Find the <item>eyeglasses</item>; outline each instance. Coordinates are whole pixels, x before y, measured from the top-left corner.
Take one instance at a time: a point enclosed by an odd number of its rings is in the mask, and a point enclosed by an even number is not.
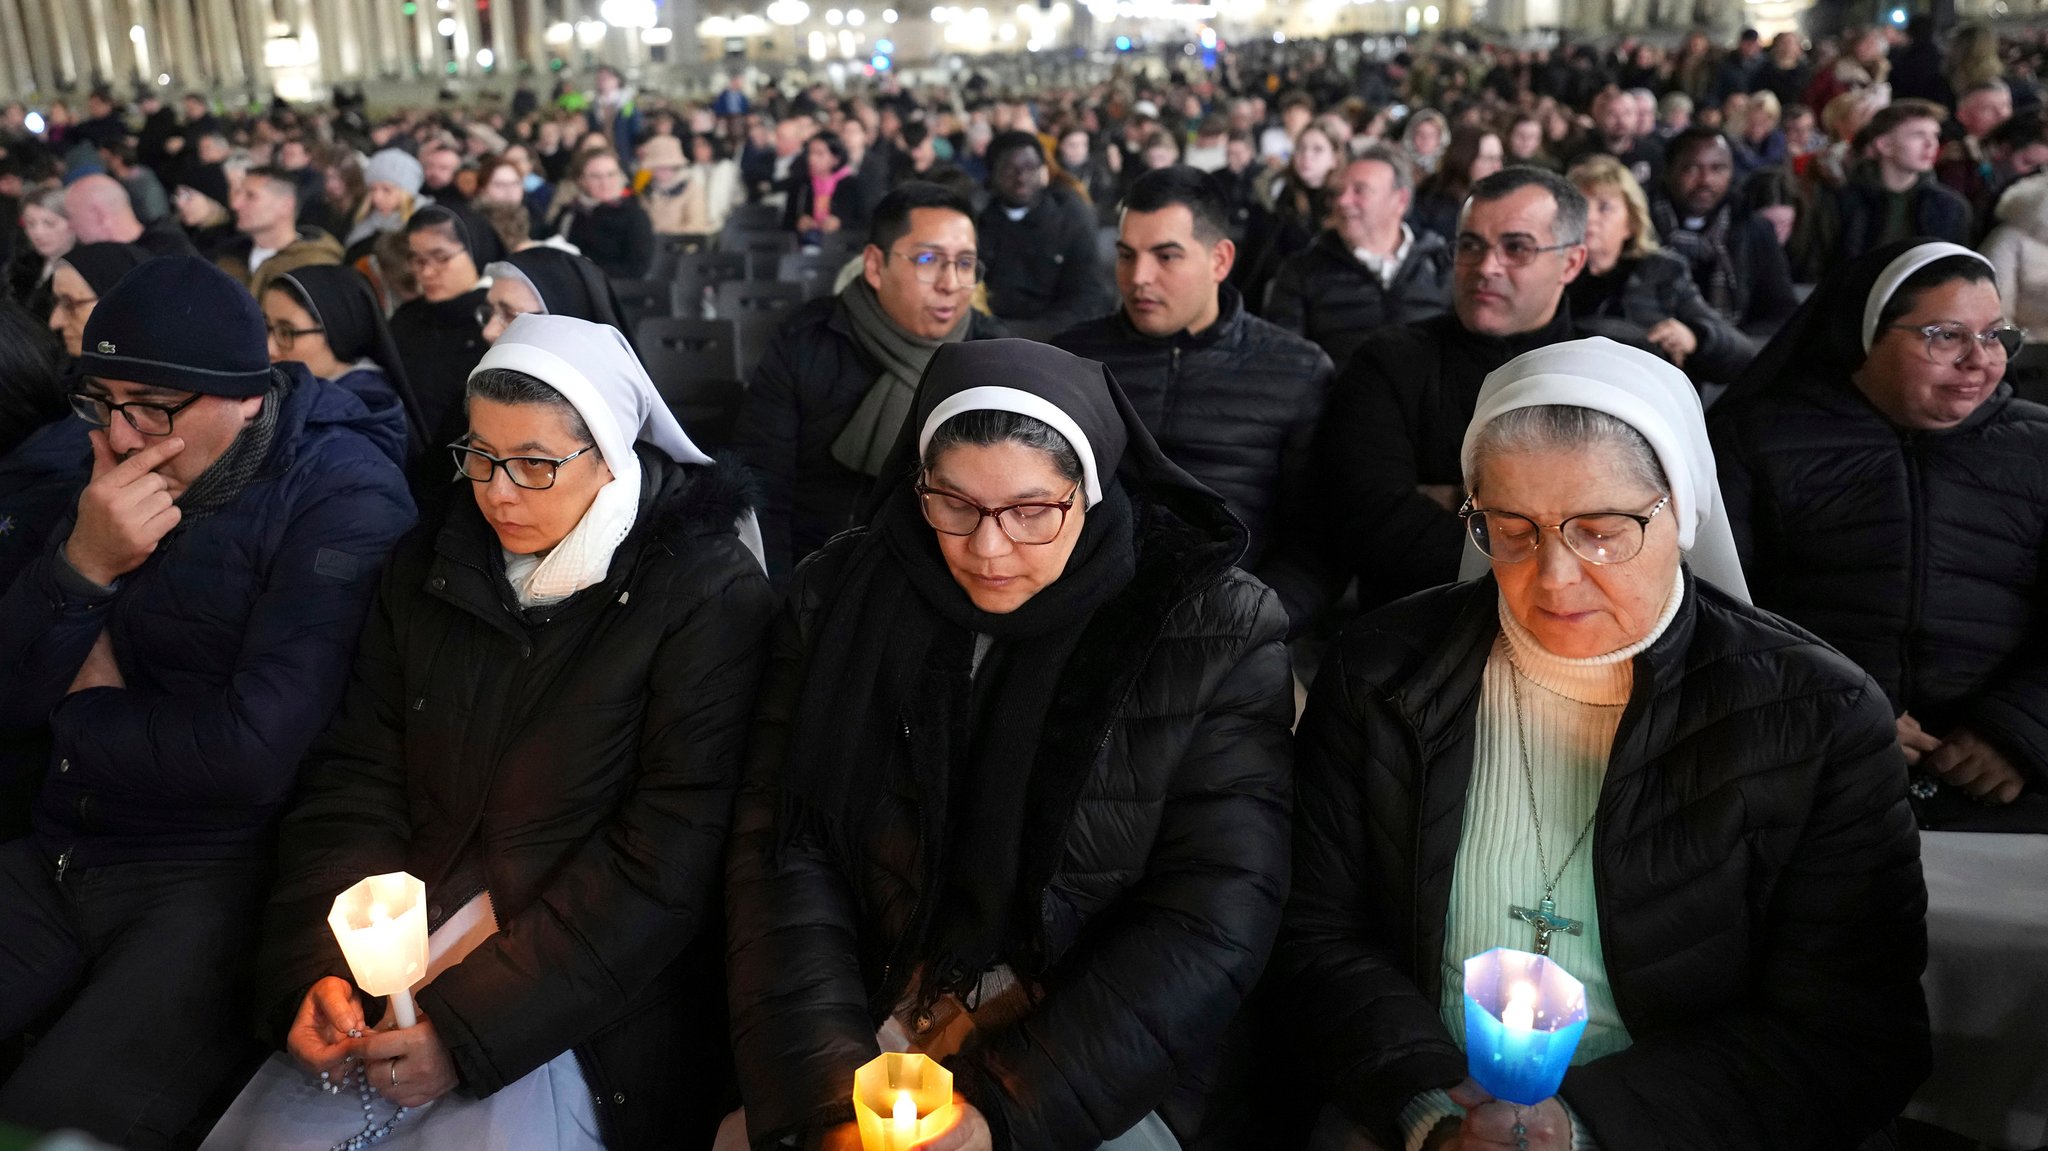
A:
[[[1972,340],[1989,357],[2002,360],[2009,359],[2019,353],[2026,341],[2026,329],[2011,325],[2001,325],[1973,333],[1963,324],[1938,322],[1922,326],[1896,324],[1886,325],[1889,329],[1918,333],[1923,337],[1928,358],[1933,364],[1960,365],[1967,356]]]
[[[509,324],[521,315],[530,313],[511,310],[505,307],[486,303],[478,307],[475,313],[475,318],[480,328],[488,327],[495,319],[505,324]]]
[[[1454,247],[1454,259],[1459,264],[1470,266],[1483,263],[1489,252],[1497,250],[1503,265],[1512,268],[1526,267],[1540,254],[1578,246],[1579,241],[1539,246],[1531,238],[1523,236],[1506,236],[1497,244],[1471,233],[1463,233],[1457,237]]]
[[[560,458],[530,456],[496,457],[458,442],[448,445],[460,476],[479,484],[489,483],[501,467],[514,485],[527,490],[546,490],[555,484],[559,467],[597,448],[594,443]]]
[[[324,327],[296,328],[285,322],[279,322],[268,327],[268,332],[280,351],[288,352],[292,350],[298,337],[325,333]]]
[[[1671,501],[1667,494],[1644,515],[1616,512],[1592,512],[1569,517],[1555,525],[1543,525],[1518,513],[1475,508],[1469,495],[1458,511],[1475,546],[1490,559],[1505,563],[1520,563],[1533,557],[1541,547],[1543,529],[1555,530],[1574,554],[1589,563],[1605,566],[1629,562],[1642,551],[1648,525]]]
[[[1079,491],[1079,483],[1062,502],[1028,502],[991,508],[978,505],[955,494],[918,483],[913,487],[920,497],[925,519],[936,531],[953,536],[972,536],[984,518],[993,518],[1010,541],[1020,544],[1040,545],[1052,542],[1062,531],[1067,513],[1072,509]]]
[[[446,267],[452,260],[466,253],[464,249],[458,248],[439,252],[410,252],[406,258],[406,265],[415,272],[430,267],[438,269]]]
[[[117,403],[106,398],[82,392],[72,392],[68,398],[74,414],[93,426],[103,428],[110,427],[114,413],[119,412],[135,431],[145,435],[161,437],[172,433],[174,416],[198,400],[200,395],[195,393],[179,403],[167,405],[137,401]]]
[[[958,284],[971,287],[979,283],[986,266],[978,259],[972,256],[949,257],[938,251],[922,250],[911,254],[884,251],[885,260],[891,256],[903,259],[912,266],[914,276],[921,284],[932,285],[940,281],[945,268],[952,267]]]

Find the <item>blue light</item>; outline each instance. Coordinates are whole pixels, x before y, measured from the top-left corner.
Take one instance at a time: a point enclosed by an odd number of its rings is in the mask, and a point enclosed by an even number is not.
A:
[[[1907,14],[1904,8],[1894,8],[1889,15],[1890,22],[1896,25],[1904,25],[1907,20]]]
[[[886,38],[876,40],[875,49],[878,54],[886,55],[893,54],[894,48],[893,41]]]
[[[1127,36],[1118,35],[1115,40],[1115,45],[1118,51],[1129,51],[1131,48],[1131,39]]]
[[[871,63],[873,67],[876,71],[888,71],[891,66],[889,56],[878,54],[872,58]]]
[[[1497,1099],[1530,1107],[1556,1094],[1587,1024],[1584,986],[1548,958],[1506,948],[1498,948],[1464,961],[1467,1070],[1473,1079]],[[1525,1005],[1518,1027],[1504,1022],[1508,1004],[1519,999]]]

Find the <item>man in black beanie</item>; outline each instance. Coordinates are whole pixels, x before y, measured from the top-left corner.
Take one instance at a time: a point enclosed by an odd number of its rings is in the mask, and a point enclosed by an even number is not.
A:
[[[142,264],[102,297],[85,330],[73,411],[93,427],[90,471],[80,464],[75,518],[52,533],[57,546],[23,570],[0,600],[0,736],[50,746],[29,837],[0,847],[0,1043],[34,1033],[25,1061],[0,1088],[0,1119],[38,1129],[76,1127],[130,1149],[170,1145],[229,1076],[247,1069],[248,1009],[239,996],[268,877],[273,817],[291,789],[299,760],[337,702],[382,563],[415,514],[402,472],[407,430],[396,408],[373,413],[352,393],[293,364],[269,365],[263,316],[244,288],[198,257],[169,257]]]

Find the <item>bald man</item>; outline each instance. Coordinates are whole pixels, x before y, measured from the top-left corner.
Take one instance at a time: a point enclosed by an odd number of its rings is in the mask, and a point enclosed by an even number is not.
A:
[[[108,176],[98,173],[82,177],[70,185],[65,194],[66,211],[80,243],[111,242],[137,245],[157,256],[198,254],[173,215],[145,227],[136,215],[128,192],[119,182]]]

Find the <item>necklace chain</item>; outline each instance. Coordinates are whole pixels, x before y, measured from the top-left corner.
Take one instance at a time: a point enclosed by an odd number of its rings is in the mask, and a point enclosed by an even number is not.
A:
[[[1510,654],[1509,660],[1511,689],[1515,705],[1518,749],[1529,801],[1545,897],[1552,898],[1556,886],[1591,832],[1597,815],[1597,805],[1555,873],[1551,873],[1548,863],[1529,747],[1529,738],[1525,723],[1521,684],[1522,672]]]

